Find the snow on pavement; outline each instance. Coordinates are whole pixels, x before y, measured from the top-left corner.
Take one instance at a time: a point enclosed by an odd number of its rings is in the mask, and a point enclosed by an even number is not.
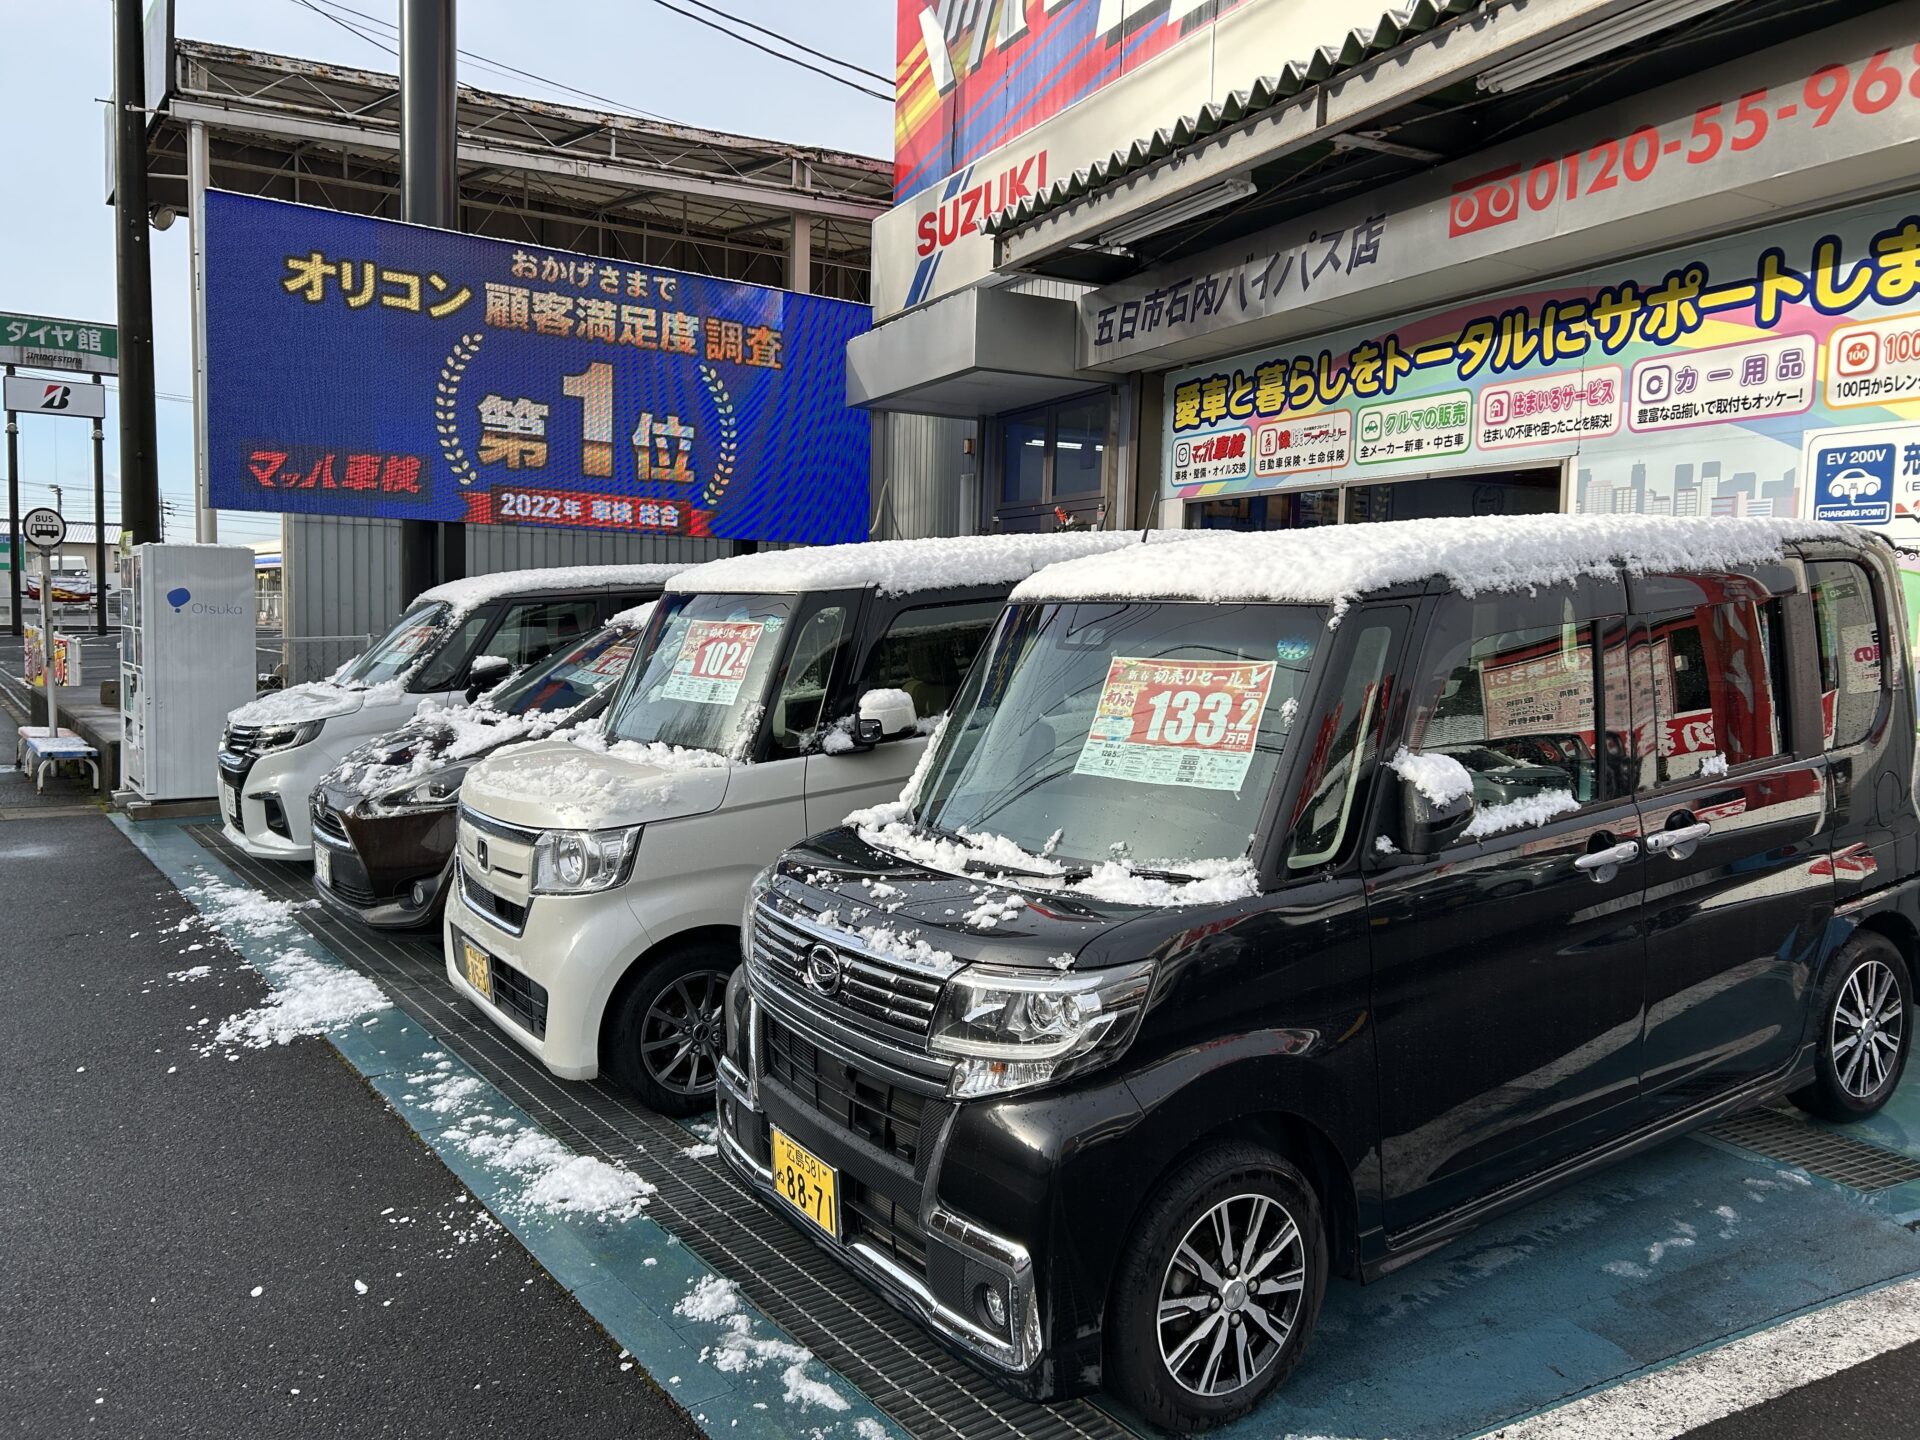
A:
[[[675,1307],[676,1314],[694,1321],[712,1323],[719,1329],[716,1340],[701,1350],[701,1359],[723,1373],[738,1374],[780,1364],[786,1403],[803,1408],[818,1406],[837,1413],[849,1409],[851,1403],[830,1384],[806,1373],[807,1364],[814,1359],[810,1351],[794,1343],[756,1334],[753,1320],[734,1282],[711,1274],[698,1280]]]

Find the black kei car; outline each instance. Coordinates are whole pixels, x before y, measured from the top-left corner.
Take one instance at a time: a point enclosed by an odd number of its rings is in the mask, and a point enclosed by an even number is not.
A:
[[[1915,726],[1900,587],[1887,547],[1857,531],[1784,521],[1533,516],[1199,538],[1051,567],[1019,587],[903,801],[793,848],[757,882],[744,965],[729,989],[721,1148],[768,1202],[951,1346],[1025,1396],[1050,1399],[1105,1385],[1154,1424],[1196,1430],[1242,1415],[1293,1371],[1332,1274],[1371,1278],[1412,1262],[1489,1217],[1679,1132],[1782,1096],[1829,1120],[1872,1114],[1892,1095],[1906,1065],[1920,908],[1920,832],[1912,792]]]
[[[599,715],[636,654],[643,651],[653,601],[614,615],[604,627],[467,704],[451,707],[426,706],[401,728],[355,749],[314,787],[311,802],[316,892],[326,904],[374,928],[405,929],[438,926],[453,871],[460,785],[468,769],[509,743],[543,738]]]

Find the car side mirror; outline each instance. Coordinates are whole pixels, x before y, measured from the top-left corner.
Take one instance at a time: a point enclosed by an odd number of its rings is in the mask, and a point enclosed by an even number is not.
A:
[[[1401,786],[1401,831],[1409,853],[1414,856],[1429,856],[1437,853],[1461,838],[1473,817],[1475,806],[1471,793],[1451,797],[1444,801],[1435,801],[1413,783],[1403,780]]]
[[[914,702],[906,692],[897,689],[869,690],[859,700],[851,730],[852,748],[865,750],[885,741],[900,739],[914,733],[918,718]]]
[[[470,701],[501,683],[513,672],[514,666],[510,660],[503,656],[484,655],[475,659],[469,667],[466,697]]]

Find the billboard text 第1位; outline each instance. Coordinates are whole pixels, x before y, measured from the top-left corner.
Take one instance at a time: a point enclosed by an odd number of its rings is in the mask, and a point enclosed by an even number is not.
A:
[[[869,418],[845,404],[843,347],[870,323],[867,307],[608,258],[593,257],[215,191],[207,196],[208,464],[214,505],[232,509],[587,528],[825,544],[865,538]]]

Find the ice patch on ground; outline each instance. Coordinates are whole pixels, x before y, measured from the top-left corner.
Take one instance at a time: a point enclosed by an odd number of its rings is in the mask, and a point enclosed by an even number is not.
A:
[[[520,1192],[503,1200],[506,1209],[522,1213],[589,1215],[615,1221],[634,1218],[648,1203],[656,1188],[628,1170],[603,1160],[576,1154],[549,1135],[506,1117],[477,1115],[464,1119],[445,1132],[445,1137],[488,1167],[508,1172],[523,1183]]]
[[[212,967],[206,964],[202,964],[174,972],[169,972],[168,979],[176,983],[187,983],[204,978],[212,973]]]
[[[701,1278],[675,1307],[675,1313],[687,1319],[720,1326],[720,1335],[714,1344],[702,1348],[701,1359],[723,1373],[738,1374],[780,1364],[786,1403],[800,1407],[818,1406],[833,1411],[846,1411],[851,1403],[830,1384],[806,1374],[806,1366],[813,1358],[810,1351],[794,1343],[754,1334],[754,1322],[733,1281],[710,1275]]]

